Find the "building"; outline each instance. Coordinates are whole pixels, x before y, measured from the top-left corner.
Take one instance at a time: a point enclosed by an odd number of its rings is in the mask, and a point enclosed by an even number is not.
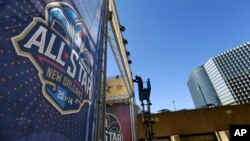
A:
[[[195,107],[198,108],[206,107],[210,105],[216,106],[221,105],[221,103],[218,97],[214,87],[210,80],[210,79],[203,65],[194,69],[190,75],[189,79],[187,85],[188,83],[189,90],[191,94],[192,98],[194,102]]]
[[[219,69],[216,65],[213,59],[211,59],[204,65],[207,73],[215,89],[222,104],[223,105],[232,105],[236,104],[236,103],[231,92],[224,79],[222,75],[219,70]]]
[[[208,102],[210,97],[214,97],[214,89],[222,105],[231,105],[249,103],[250,99],[250,43],[247,43],[234,48],[218,55],[208,60],[204,65],[204,70],[202,66],[197,68],[191,73],[188,83],[189,88],[196,107],[199,107],[200,105],[204,105],[204,100]],[[200,97],[198,90],[195,89],[199,83],[200,87],[200,93],[203,93],[204,96],[202,100],[201,95]],[[214,88],[213,92],[209,93],[205,90],[211,87],[211,83]]]
[[[205,68],[208,74],[223,105],[232,104],[240,104],[249,103],[250,99],[250,44],[248,43],[239,46],[223,53],[216,56],[211,59],[205,64]]]
[[[230,125],[235,124],[250,124],[250,104],[244,104],[240,105],[230,105],[212,108],[200,109],[182,111],[162,113],[153,114],[152,117],[155,123],[153,127],[154,129],[155,136],[157,139],[157,141],[229,141],[229,131]],[[139,114],[137,117],[137,121],[138,141],[144,141],[145,139],[144,126],[142,117]]]

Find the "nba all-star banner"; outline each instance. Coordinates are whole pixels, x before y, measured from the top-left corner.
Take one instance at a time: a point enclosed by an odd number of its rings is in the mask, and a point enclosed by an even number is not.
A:
[[[105,121],[106,137],[106,141],[132,141],[132,132],[131,121],[132,119],[130,113],[130,106],[129,104],[121,103],[115,103],[117,104],[107,105],[107,106],[106,112],[107,110]]]
[[[68,0],[64,1],[46,0],[0,0],[0,102],[0,141],[26,141],[30,140],[41,141],[51,140],[70,141],[89,141],[94,139],[95,115],[95,101],[97,96],[98,72],[98,61],[101,36],[100,31],[102,24],[102,0]]]

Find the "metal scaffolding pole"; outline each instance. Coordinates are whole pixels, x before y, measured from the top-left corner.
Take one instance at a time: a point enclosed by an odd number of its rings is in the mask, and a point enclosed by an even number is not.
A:
[[[101,31],[102,37],[100,50],[99,63],[99,69],[98,73],[99,79],[99,86],[98,88],[99,94],[97,102],[97,106],[96,127],[96,141],[105,141],[105,122],[106,104],[106,79],[107,61],[107,33],[108,15],[108,0],[103,0],[103,11],[104,15],[102,17],[102,21],[103,23]]]

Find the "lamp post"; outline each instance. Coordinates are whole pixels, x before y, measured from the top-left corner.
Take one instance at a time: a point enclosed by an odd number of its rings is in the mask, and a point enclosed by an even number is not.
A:
[[[174,108],[176,112],[175,100],[171,101],[173,102]]]

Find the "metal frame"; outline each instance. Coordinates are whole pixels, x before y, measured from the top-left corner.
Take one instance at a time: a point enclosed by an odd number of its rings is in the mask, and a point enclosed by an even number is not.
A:
[[[108,24],[108,35],[107,37],[119,69],[124,82],[129,94],[128,100],[130,105],[130,113],[132,120],[131,119],[132,135],[132,140],[136,141],[136,126],[135,128],[136,122],[135,117],[136,117],[134,109],[135,109],[134,89],[133,84],[132,75],[130,67],[128,62],[128,58],[126,54],[126,51],[125,46],[123,42],[123,39],[122,34],[120,30],[120,24],[117,11],[116,8],[115,1],[113,0],[109,0],[109,14],[113,14],[108,16],[111,18]]]
[[[108,29],[107,31],[108,17],[108,6],[109,0],[103,0],[103,12],[104,14],[102,19],[103,25],[101,31],[102,35],[100,43],[100,50],[99,55],[100,53],[99,60],[99,67],[98,74],[99,78],[98,83],[98,91],[99,93],[97,103],[96,126],[96,141],[105,141],[105,122],[106,104],[106,79],[107,61],[107,35]]]
[[[130,67],[128,63],[128,58],[126,55],[126,51],[125,47],[123,43],[123,39],[122,34],[120,30],[120,24],[116,8],[114,0],[110,0],[109,5],[109,9],[112,13],[112,21],[111,19],[108,25],[108,29],[110,29],[108,32],[108,40],[110,44],[111,48],[120,71],[123,78],[128,91],[131,97],[133,95],[134,91],[133,87],[133,83],[131,71]]]

